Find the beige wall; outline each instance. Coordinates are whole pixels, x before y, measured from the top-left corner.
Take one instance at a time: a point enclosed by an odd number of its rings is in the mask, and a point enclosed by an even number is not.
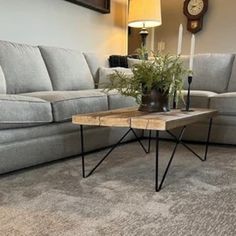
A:
[[[0,0],[0,40],[6,40],[31,44],[36,45],[40,44],[45,45],[56,46],[75,49],[85,51],[94,51],[102,53],[110,54],[114,53],[125,54],[127,50],[127,18],[127,0],[111,0],[111,14],[107,14],[105,15],[71,3],[61,0]]]
[[[196,34],[196,52],[200,53],[209,52],[236,52],[236,16],[235,12],[236,6],[236,0],[209,0],[209,8],[204,18],[204,23],[203,30]],[[183,14],[183,4],[184,0],[162,0],[163,26],[156,28],[155,39],[155,47],[157,47],[157,42],[161,40],[166,43],[166,51],[172,53],[176,53],[178,30],[179,24],[183,23],[184,27],[184,31],[183,54],[189,54],[190,41],[191,33],[186,30],[186,18]]]

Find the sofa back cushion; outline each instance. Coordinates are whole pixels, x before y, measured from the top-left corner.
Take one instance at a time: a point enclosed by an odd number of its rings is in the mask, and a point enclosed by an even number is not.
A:
[[[6,94],[6,83],[4,74],[1,65],[0,67],[0,94]]]
[[[47,91],[52,90],[51,82],[48,74],[47,69],[43,60],[40,52],[38,48],[33,46],[14,43],[4,41],[0,41],[0,64],[4,72],[6,81],[7,89],[7,93],[13,94],[18,93],[38,91]]]
[[[230,78],[228,87],[227,92],[236,92],[236,61],[235,59],[233,65],[232,69],[232,73]]]
[[[194,56],[193,73],[193,80],[191,88],[195,90],[201,90],[212,91],[218,93],[222,93],[226,91],[228,86],[229,80],[232,72],[232,68],[234,60],[234,54],[199,54]],[[187,68],[189,63],[189,56],[182,56],[183,61]],[[186,79],[184,86],[185,89],[187,89],[187,81]]]
[[[133,58],[128,58],[128,68],[132,68],[133,66],[137,64],[141,64],[142,62],[142,60]]]
[[[94,82],[91,74],[85,59],[82,53],[72,50],[59,48],[40,46],[40,50],[47,67],[53,86],[53,90],[59,91],[72,90],[79,90],[90,89],[94,88]]]
[[[100,54],[92,53],[84,53],[85,58],[88,64],[90,70],[92,74],[95,84],[96,87],[98,87],[99,79],[99,68],[102,67],[109,67],[109,63],[108,58],[110,56]]]
[[[100,67],[99,70],[99,79],[98,88],[105,88],[111,84],[110,77],[112,74],[116,74],[116,72],[118,72],[122,74],[124,74],[129,77],[132,77],[133,75],[133,73],[131,69],[130,68],[118,67],[108,68],[104,67]]]

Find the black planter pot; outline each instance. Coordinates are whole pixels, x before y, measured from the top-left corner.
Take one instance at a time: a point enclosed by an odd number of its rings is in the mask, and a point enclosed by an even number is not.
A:
[[[169,111],[169,107],[168,106],[169,104],[168,93],[164,93],[164,92],[157,88],[154,88],[150,91],[152,92],[147,92],[144,88],[143,90],[143,94],[141,99],[141,103],[138,110],[140,111],[147,112],[165,112]]]

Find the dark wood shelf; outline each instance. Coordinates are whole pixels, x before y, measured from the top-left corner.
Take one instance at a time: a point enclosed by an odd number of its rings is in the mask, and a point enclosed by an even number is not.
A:
[[[78,5],[94,10],[104,14],[106,14],[110,13],[110,0],[64,0],[70,2],[71,2]]]

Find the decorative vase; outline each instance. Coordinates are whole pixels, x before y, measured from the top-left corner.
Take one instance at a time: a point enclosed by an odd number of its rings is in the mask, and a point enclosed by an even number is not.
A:
[[[168,93],[166,92],[161,91],[159,88],[154,88],[150,91],[147,91],[148,90],[143,87],[143,94],[141,99],[141,103],[138,110],[140,111],[147,112],[165,112],[169,111],[169,102]]]

